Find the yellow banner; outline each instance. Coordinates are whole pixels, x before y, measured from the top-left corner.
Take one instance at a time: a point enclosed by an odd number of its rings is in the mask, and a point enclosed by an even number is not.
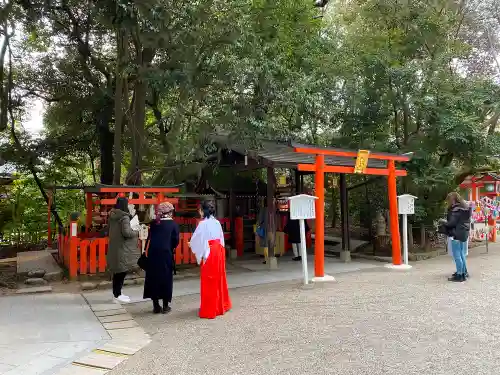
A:
[[[358,152],[355,166],[354,171],[355,174],[361,174],[365,173],[368,163],[370,152],[371,151],[365,150],[359,150]]]
[[[278,185],[282,187],[286,186],[287,184],[287,180],[286,175],[280,175],[279,178]]]

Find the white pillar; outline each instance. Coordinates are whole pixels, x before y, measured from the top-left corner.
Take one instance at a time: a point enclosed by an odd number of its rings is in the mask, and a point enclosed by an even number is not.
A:
[[[300,219],[300,231],[301,247],[300,251],[302,259],[303,281],[305,286],[309,283],[308,277],[308,271],[307,256],[306,241],[305,228],[305,224],[304,219]]]

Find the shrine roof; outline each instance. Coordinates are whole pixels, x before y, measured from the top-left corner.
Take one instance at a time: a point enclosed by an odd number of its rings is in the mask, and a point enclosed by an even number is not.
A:
[[[300,150],[311,150],[320,154],[325,154],[325,165],[330,166],[335,166],[354,167],[355,165],[358,151],[326,147],[320,147],[312,145],[306,145],[290,141],[272,140],[262,139],[252,142],[254,145],[250,146],[246,146],[244,142],[233,139],[227,135],[212,135],[210,137],[215,144],[221,148],[234,152],[242,156],[247,156],[263,166],[271,166],[277,168],[295,168],[300,164],[315,164],[315,154],[300,152]],[[387,159],[392,159],[398,161],[407,161],[411,159],[410,155],[404,155],[376,152],[370,152],[370,157],[368,163],[368,168],[378,168],[383,169],[387,168]],[[339,155],[327,155],[332,151]]]
[[[146,192],[156,193],[163,192],[178,192],[179,190],[184,184],[156,186],[143,186],[121,185],[113,185],[97,184],[92,186],[80,186],[76,185],[60,186],[54,186],[53,188],[57,190],[82,190],[86,193],[93,193],[116,192],[139,192],[137,191]]]

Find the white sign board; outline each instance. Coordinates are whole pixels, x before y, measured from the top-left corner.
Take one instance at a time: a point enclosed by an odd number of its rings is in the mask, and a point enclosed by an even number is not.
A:
[[[398,208],[399,214],[406,215],[413,215],[415,212],[415,199],[418,198],[414,196],[409,194],[406,194],[398,196]]]
[[[78,235],[77,231],[78,231],[77,223],[76,222],[72,222],[74,223],[71,223],[71,236],[74,237]]]
[[[290,205],[289,209],[290,213],[290,218],[293,220],[298,220],[313,219],[316,217],[315,208],[315,200],[319,198],[313,196],[304,194],[300,194],[289,198]]]

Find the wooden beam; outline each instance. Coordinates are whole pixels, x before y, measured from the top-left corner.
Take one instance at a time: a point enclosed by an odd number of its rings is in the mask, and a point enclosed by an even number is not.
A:
[[[341,174],[339,180],[340,195],[341,215],[342,242],[342,251],[350,251],[349,225],[348,199],[348,192],[346,178],[346,174]]]
[[[276,230],[277,226],[276,219],[276,206],[275,201],[276,183],[276,179],[273,167],[267,167],[267,214],[268,218],[267,223],[267,237],[268,259],[265,260],[269,263],[270,262],[269,258],[274,258],[275,254],[274,249],[276,241]]]
[[[332,150],[319,148],[309,147],[295,147],[294,152],[301,153],[319,155],[344,157],[351,158],[357,158],[358,153],[354,151]],[[410,160],[409,156],[402,155],[398,155],[375,153],[370,153],[369,159],[386,160],[391,160],[395,161],[406,162]]]
[[[145,187],[135,187],[131,186],[129,187],[100,187],[98,192],[109,193],[130,193],[128,192],[137,193],[145,192],[154,193],[179,193],[179,188]]]
[[[169,202],[175,205],[179,203],[177,198],[163,198],[159,203],[159,199],[157,198],[134,198],[129,200],[128,199],[129,204],[143,204],[147,205],[151,204],[155,205],[161,203],[162,202]],[[117,200],[117,198],[107,198],[105,199],[98,200],[94,203],[96,204],[105,205],[115,205]]]
[[[335,173],[354,174],[354,167],[338,166],[324,166],[324,173]],[[389,169],[367,168],[364,174],[368,175],[389,176]],[[316,168],[314,164],[298,164],[298,170],[305,172],[314,172]],[[403,170],[396,170],[394,174],[398,177],[407,176],[407,171]]]

